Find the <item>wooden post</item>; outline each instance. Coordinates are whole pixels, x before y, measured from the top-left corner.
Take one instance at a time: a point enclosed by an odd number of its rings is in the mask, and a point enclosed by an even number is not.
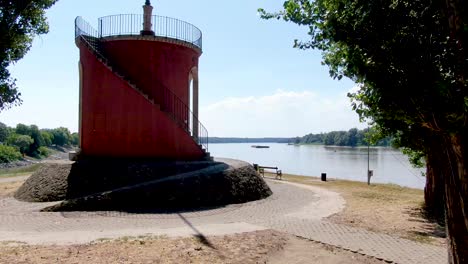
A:
[[[372,170],[368,170],[368,185],[370,185],[370,180],[373,175],[373,171]]]
[[[368,138],[367,147],[368,145],[367,152],[368,152],[367,159],[367,177],[368,181],[367,182],[369,186],[370,184],[370,177],[373,175],[369,174],[372,172],[368,169],[370,169],[370,143]],[[369,132],[369,127],[368,130]]]

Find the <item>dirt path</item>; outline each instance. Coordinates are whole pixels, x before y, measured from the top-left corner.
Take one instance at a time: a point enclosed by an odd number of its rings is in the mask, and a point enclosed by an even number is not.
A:
[[[18,176],[10,177],[0,178],[0,184],[5,183],[19,182],[23,182],[31,175],[25,175],[23,176]]]
[[[0,263],[91,263],[95,264],[112,263],[230,263],[247,264],[251,263],[294,264],[324,263],[333,264],[356,264],[360,263],[369,264],[384,263],[375,259],[306,240],[272,230],[267,230],[239,234],[220,236],[181,238],[153,237],[124,237],[117,240],[101,240],[82,245],[58,246],[38,246],[16,245],[12,243],[0,245]]]

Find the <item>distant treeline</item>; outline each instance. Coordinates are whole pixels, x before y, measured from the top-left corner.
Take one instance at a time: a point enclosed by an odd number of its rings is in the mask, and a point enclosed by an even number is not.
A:
[[[209,137],[209,140],[208,138],[209,143],[289,143],[293,141],[295,139],[291,138],[245,138],[225,137],[227,138],[219,137]]]
[[[302,137],[298,137],[293,140],[293,143],[298,144],[321,144],[325,145],[348,146],[352,147],[357,146],[363,146],[367,145],[366,136],[368,129],[358,130],[357,128],[353,128],[348,131],[334,131],[326,133],[314,134],[309,134]],[[391,138],[386,138],[381,140],[380,140],[375,144],[370,144],[373,146],[391,146]]]
[[[79,138],[78,133],[71,133],[67,128],[61,127],[53,129],[39,129],[39,127],[35,125],[31,125],[19,124],[15,127],[10,127],[0,122],[0,163],[6,163],[18,160],[26,155],[38,158],[47,157],[50,153],[48,147],[56,146],[77,145]]]
[[[367,138],[368,129],[358,130],[357,128],[353,128],[347,131],[334,131],[326,133],[314,134],[309,134],[302,137],[290,138],[277,138],[273,137],[267,138],[247,138],[225,137],[209,137],[209,143],[283,143],[306,144],[328,145],[345,146],[366,146],[367,144],[366,138]],[[371,146],[391,146],[392,138],[386,138],[381,140]]]

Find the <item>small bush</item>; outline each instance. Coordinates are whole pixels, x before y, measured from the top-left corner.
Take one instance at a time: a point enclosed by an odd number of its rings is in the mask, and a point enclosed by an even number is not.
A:
[[[0,163],[6,163],[18,160],[22,158],[22,156],[20,152],[16,149],[13,147],[2,145],[0,145]]]
[[[38,152],[39,156],[42,157],[48,157],[51,153],[51,152],[48,148],[44,147],[39,147]]]

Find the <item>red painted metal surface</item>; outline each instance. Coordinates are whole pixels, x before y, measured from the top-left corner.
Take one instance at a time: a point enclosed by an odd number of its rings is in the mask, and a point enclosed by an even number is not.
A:
[[[186,131],[174,122],[169,116],[131,87],[128,83],[117,76],[100,61],[81,43],[80,48],[80,57],[82,68],[81,150],[83,155],[93,156],[163,158],[188,160],[201,158],[204,154],[202,150]],[[128,70],[127,75],[145,90],[150,89],[154,86],[152,81],[157,77],[175,91],[183,100],[187,101],[189,71],[198,61],[198,54],[193,50],[173,44],[163,43],[160,48],[156,42],[140,41],[133,40],[125,42],[116,41],[117,45],[109,45],[108,56],[119,63],[123,63]],[[167,60],[167,56],[174,56],[172,63]],[[144,55],[149,51],[150,57]]]
[[[200,53],[191,48],[180,45],[158,41],[125,39],[121,40],[114,38],[110,41],[103,41],[103,48],[107,57],[109,57],[113,64],[128,74],[138,87],[142,89],[149,95],[157,100],[158,96],[158,89],[160,84],[170,88],[186,105],[190,105],[188,101],[189,75],[192,68],[198,66],[198,61]]]

